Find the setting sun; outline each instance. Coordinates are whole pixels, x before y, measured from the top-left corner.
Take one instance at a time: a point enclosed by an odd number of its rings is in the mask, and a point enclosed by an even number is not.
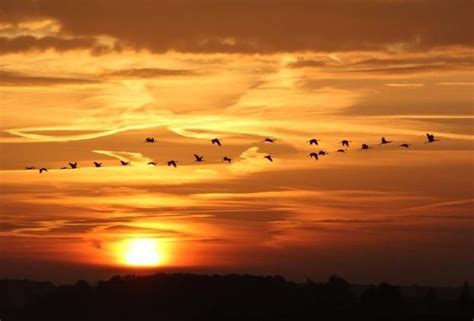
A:
[[[159,247],[158,241],[154,239],[132,239],[127,242],[125,247],[124,256],[124,260],[125,264],[132,266],[136,266],[147,267],[157,266],[161,263],[163,259],[161,251]]]

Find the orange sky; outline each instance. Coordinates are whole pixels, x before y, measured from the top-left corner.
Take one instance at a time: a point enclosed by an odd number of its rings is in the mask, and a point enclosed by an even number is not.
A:
[[[393,1],[377,0],[309,1],[272,0],[220,1],[215,0],[175,1],[19,1],[7,0],[0,3],[0,175],[2,192],[0,202],[0,277],[50,278],[58,281],[100,277],[123,267],[129,240],[152,239],[159,243],[162,269],[223,272],[280,273],[293,278],[323,278],[337,272],[351,281],[454,284],[473,277],[473,171],[474,35],[472,28],[474,1]],[[322,148],[330,154],[314,162],[306,154]],[[353,141],[346,154],[336,153],[341,138]],[[433,132],[441,141],[424,145],[426,132]],[[72,160],[79,162],[78,170],[58,170]],[[24,170],[25,166],[48,167],[47,174]],[[316,149],[306,141],[314,136],[322,140]],[[377,145],[382,135],[395,142],[385,146]],[[194,163],[193,153],[204,155],[204,164]],[[164,166],[169,159],[179,160],[177,169]],[[223,147],[209,144],[213,137],[221,137]],[[274,145],[261,143],[264,137],[276,137]],[[149,136],[157,138],[155,145],[142,143]],[[398,146],[404,142],[414,144],[409,151]],[[375,149],[360,151],[361,143],[369,144]],[[121,167],[118,160],[131,160],[131,166]],[[102,161],[104,168],[93,168],[92,161]],[[232,157],[233,164],[221,162],[224,155]],[[275,156],[273,164],[262,158],[267,154]],[[151,168],[145,164],[153,159],[159,166]]]

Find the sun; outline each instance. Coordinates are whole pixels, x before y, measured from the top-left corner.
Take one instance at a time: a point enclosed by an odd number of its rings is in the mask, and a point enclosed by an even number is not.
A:
[[[159,241],[156,239],[141,239],[132,239],[127,241],[125,245],[124,256],[124,263],[129,266],[146,267],[152,267],[157,266],[161,264],[163,260],[163,256],[161,251]]]

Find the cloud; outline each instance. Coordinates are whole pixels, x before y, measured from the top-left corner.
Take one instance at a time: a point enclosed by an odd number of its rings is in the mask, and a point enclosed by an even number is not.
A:
[[[474,87],[474,82],[440,82],[436,84],[442,86],[463,86]]]
[[[456,67],[446,65],[442,64],[435,64],[431,65],[427,65],[405,66],[397,66],[393,67],[389,66],[378,68],[362,68],[352,69],[346,70],[346,72],[359,73],[369,73],[404,74],[420,73],[427,72],[431,72],[449,70],[456,69]]]
[[[425,85],[422,83],[387,83],[386,86],[393,87],[422,87]]]
[[[141,234],[151,234],[158,235],[162,237],[185,237],[189,236],[185,233],[171,229],[152,227],[143,226],[123,225],[112,225],[104,228],[102,231],[107,232],[117,233],[134,234],[138,233]]]
[[[15,53],[33,51],[42,51],[50,49],[53,49],[60,52],[81,49],[86,49],[91,50],[96,53],[104,51],[108,48],[99,45],[95,39],[91,37],[64,38],[53,36],[40,37],[28,36],[20,36],[18,37],[0,37],[0,54]]]
[[[185,52],[205,52],[262,53],[304,51],[392,50],[417,50],[448,46],[473,46],[472,19],[474,3],[468,0],[446,1],[439,0],[391,1],[365,1],[353,0],[341,1],[263,0],[235,2],[212,0],[190,1],[153,1],[149,0],[112,2],[87,0],[78,2],[66,0],[59,4],[54,0],[39,0],[41,1],[3,2],[2,7],[7,21],[24,21],[30,19],[51,19],[61,24],[61,32],[80,37],[90,37],[105,35],[115,38],[124,46],[158,52],[173,50]]]
[[[249,148],[240,154],[239,159],[230,166],[231,171],[235,173],[250,173],[257,172],[264,169],[266,164],[265,165],[266,160],[263,158],[266,154],[259,151],[259,147],[254,146]]]
[[[325,61],[319,60],[311,60],[299,59],[295,62],[293,62],[289,64],[289,66],[295,68],[314,67],[323,67],[328,65],[329,64]]]
[[[459,51],[453,50],[448,53],[440,50],[422,55],[418,53],[405,53],[403,54],[393,53],[389,55],[379,53],[378,55],[373,53],[369,55],[361,53],[355,54],[347,54],[337,61],[337,63],[325,61],[320,58],[300,58],[295,62],[290,63],[288,67],[297,68],[304,68],[321,67],[322,70],[329,72],[358,72],[384,74],[399,74],[420,73],[438,71],[462,70],[469,71],[474,67],[474,53],[470,50]]]
[[[42,86],[65,85],[84,85],[97,83],[98,81],[89,79],[56,77],[40,76],[30,75],[22,73],[5,71],[0,70],[0,86]]]
[[[142,165],[146,165],[149,162],[153,160],[149,158],[144,156],[140,153],[133,152],[119,151],[96,150],[92,151],[95,153],[100,154],[112,157],[122,161],[130,161],[132,165],[137,163]]]
[[[126,69],[116,70],[110,71],[105,73],[105,76],[119,77],[124,78],[152,78],[156,77],[177,76],[191,76],[196,75],[196,72],[192,70],[169,69],[151,68],[133,68],[131,69]]]

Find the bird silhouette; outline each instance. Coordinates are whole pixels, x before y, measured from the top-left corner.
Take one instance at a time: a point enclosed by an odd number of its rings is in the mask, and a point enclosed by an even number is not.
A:
[[[380,145],[392,143],[392,141],[389,141],[385,139],[387,138],[383,137],[382,136]]]
[[[65,166],[58,169],[62,170],[66,170],[70,168]]]
[[[168,167],[169,166],[172,166],[176,168],[177,166],[177,162],[179,161],[171,160],[167,162]]]
[[[322,150],[321,149],[318,153],[318,155],[324,156],[328,154],[326,151]]]
[[[313,138],[308,141],[309,145],[319,145],[319,143],[318,139],[314,138]]]
[[[224,158],[223,156],[223,161],[230,163],[232,162],[232,159],[226,156]]]
[[[349,147],[349,146],[351,142],[351,141],[346,140],[342,140],[341,143],[343,147]]]
[[[362,150],[366,150],[370,148],[367,144],[362,144],[361,147]]]
[[[272,143],[274,143],[275,139],[274,138],[270,138],[268,137],[264,139],[263,142]]]
[[[347,151],[344,149],[337,149],[337,152],[341,153],[345,153]]]
[[[130,161],[126,162],[128,161],[120,160],[120,162],[122,166],[126,166],[130,164]]]
[[[434,134],[426,133],[426,136],[428,141],[425,142],[425,144],[428,143],[432,143],[438,141],[439,141],[439,140],[435,138]]]
[[[148,165],[157,166],[156,162],[152,161],[151,161],[146,164]]]
[[[311,158],[314,158],[315,160],[319,160],[318,153],[314,152],[312,152],[309,154],[307,155]]]
[[[72,170],[73,169],[77,169],[78,164],[76,163],[78,162],[70,163],[72,162],[68,163]]]
[[[43,167],[39,169],[39,172],[40,174],[44,172],[48,172],[48,169]]]
[[[26,171],[27,170],[32,170],[37,168],[34,166],[25,166]]]
[[[222,145],[220,140],[217,138],[215,138],[211,140],[211,144],[218,144],[216,145],[220,146]]]
[[[264,158],[270,160],[268,161],[273,162],[273,159],[271,155],[268,155],[264,156]]]
[[[198,154],[193,154],[195,158],[195,162],[203,162],[204,160],[203,161],[203,156],[197,155]]]
[[[102,167],[102,163],[101,162],[97,162],[95,161],[92,163],[96,166],[95,167],[99,168],[97,167]]]
[[[145,140],[145,143],[155,143],[155,138],[151,137],[147,137]]]
[[[401,144],[400,147],[409,148],[410,148],[411,144],[405,143],[403,144]]]

